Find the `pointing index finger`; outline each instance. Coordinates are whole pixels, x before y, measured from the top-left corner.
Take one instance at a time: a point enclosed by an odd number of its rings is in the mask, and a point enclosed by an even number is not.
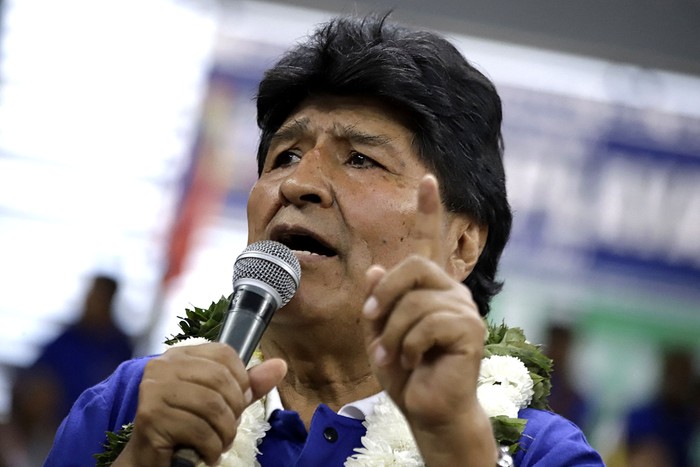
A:
[[[419,184],[418,191],[418,204],[414,227],[411,232],[411,236],[415,241],[415,253],[437,262],[441,256],[442,242],[442,215],[440,195],[437,180],[434,175],[428,174],[422,178]]]

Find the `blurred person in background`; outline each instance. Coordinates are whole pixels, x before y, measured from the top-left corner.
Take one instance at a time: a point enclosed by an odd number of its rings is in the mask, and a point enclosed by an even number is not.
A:
[[[697,467],[692,458],[693,441],[698,429],[698,419],[697,394],[694,394],[696,378],[693,353],[687,349],[668,348],[663,352],[659,386],[653,398],[645,403],[631,409],[626,417],[625,430],[625,451],[629,467]]]
[[[61,390],[55,378],[46,372],[22,369],[16,373],[13,379],[9,419],[0,426],[0,467],[34,467],[40,465],[45,458],[49,451],[58,425],[61,419],[59,409]]]
[[[40,355],[29,370],[46,378],[52,378],[55,386],[59,389],[58,414],[62,418],[66,415],[75,401],[83,391],[109,376],[119,364],[133,356],[132,340],[113,321],[113,303],[118,290],[118,282],[115,277],[97,273],[91,280],[89,288],[85,296],[80,316],[77,322],[66,329],[54,340],[44,347]]]
[[[589,402],[576,388],[573,381],[573,372],[571,368],[571,353],[574,340],[574,330],[570,325],[553,322],[547,328],[546,337],[544,346],[545,352],[553,361],[554,365],[551,380],[552,387],[549,398],[549,403],[552,410],[576,424],[585,432],[588,428],[590,406]]]

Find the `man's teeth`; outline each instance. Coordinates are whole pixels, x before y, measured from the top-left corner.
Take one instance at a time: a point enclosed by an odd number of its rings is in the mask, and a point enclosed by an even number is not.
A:
[[[321,256],[317,253],[316,253],[304,250],[293,250],[294,253],[302,255],[310,255]]]

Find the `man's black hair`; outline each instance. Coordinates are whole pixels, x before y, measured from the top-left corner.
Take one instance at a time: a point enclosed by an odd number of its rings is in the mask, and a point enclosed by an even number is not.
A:
[[[262,172],[271,138],[293,111],[308,97],[324,95],[371,97],[391,106],[402,114],[414,135],[417,149],[422,161],[434,172],[440,184],[443,203],[449,211],[466,214],[480,224],[488,226],[488,238],[484,249],[473,271],[463,283],[469,287],[482,315],[488,314],[490,298],[500,291],[502,284],[495,279],[499,259],[510,232],[512,217],[506,194],[501,128],[502,112],[500,99],[493,84],[469,63],[451,43],[433,32],[413,30],[389,23],[384,16],[362,18],[340,17],[322,26],[306,41],[292,48],[266,73],[259,86],[257,98],[258,125],[262,131],[258,152],[258,172]]]

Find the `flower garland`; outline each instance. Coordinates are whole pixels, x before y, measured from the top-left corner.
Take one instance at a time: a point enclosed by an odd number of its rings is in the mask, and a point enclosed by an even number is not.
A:
[[[395,404],[383,393],[374,407],[374,412],[367,417],[363,424],[367,430],[361,440],[363,447],[355,449],[356,453],[346,460],[345,467],[380,467],[384,466],[411,467],[419,467],[424,465],[416,444],[415,440],[403,415]]]
[[[519,440],[525,428],[526,420],[517,418],[518,411],[523,408],[548,409],[547,398],[551,388],[550,377],[553,362],[541,352],[539,347],[528,342],[521,329],[487,323],[488,331],[477,386],[477,398],[490,419],[496,440],[502,446],[506,446],[511,454],[516,452]],[[363,423],[367,430],[360,447],[345,461],[345,467],[424,466],[423,462],[412,434],[402,413],[389,397],[381,395],[374,407],[374,411]],[[218,466],[222,467],[257,466],[258,447],[270,426],[265,417],[265,400],[261,399],[253,403],[243,412],[233,445],[222,457]],[[208,309],[197,308],[187,309],[179,324],[182,332],[166,340],[167,345],[195,345],[215,340],[231,299],[222,296],[218,302],[213,302]],[[108,432],[104,452],[95,455],[97,467],[110,466],[128,441],[134,426],[131,422],[116,433]],[[261,355],[255,354],[248,366],[253,366],[261,363]]]

